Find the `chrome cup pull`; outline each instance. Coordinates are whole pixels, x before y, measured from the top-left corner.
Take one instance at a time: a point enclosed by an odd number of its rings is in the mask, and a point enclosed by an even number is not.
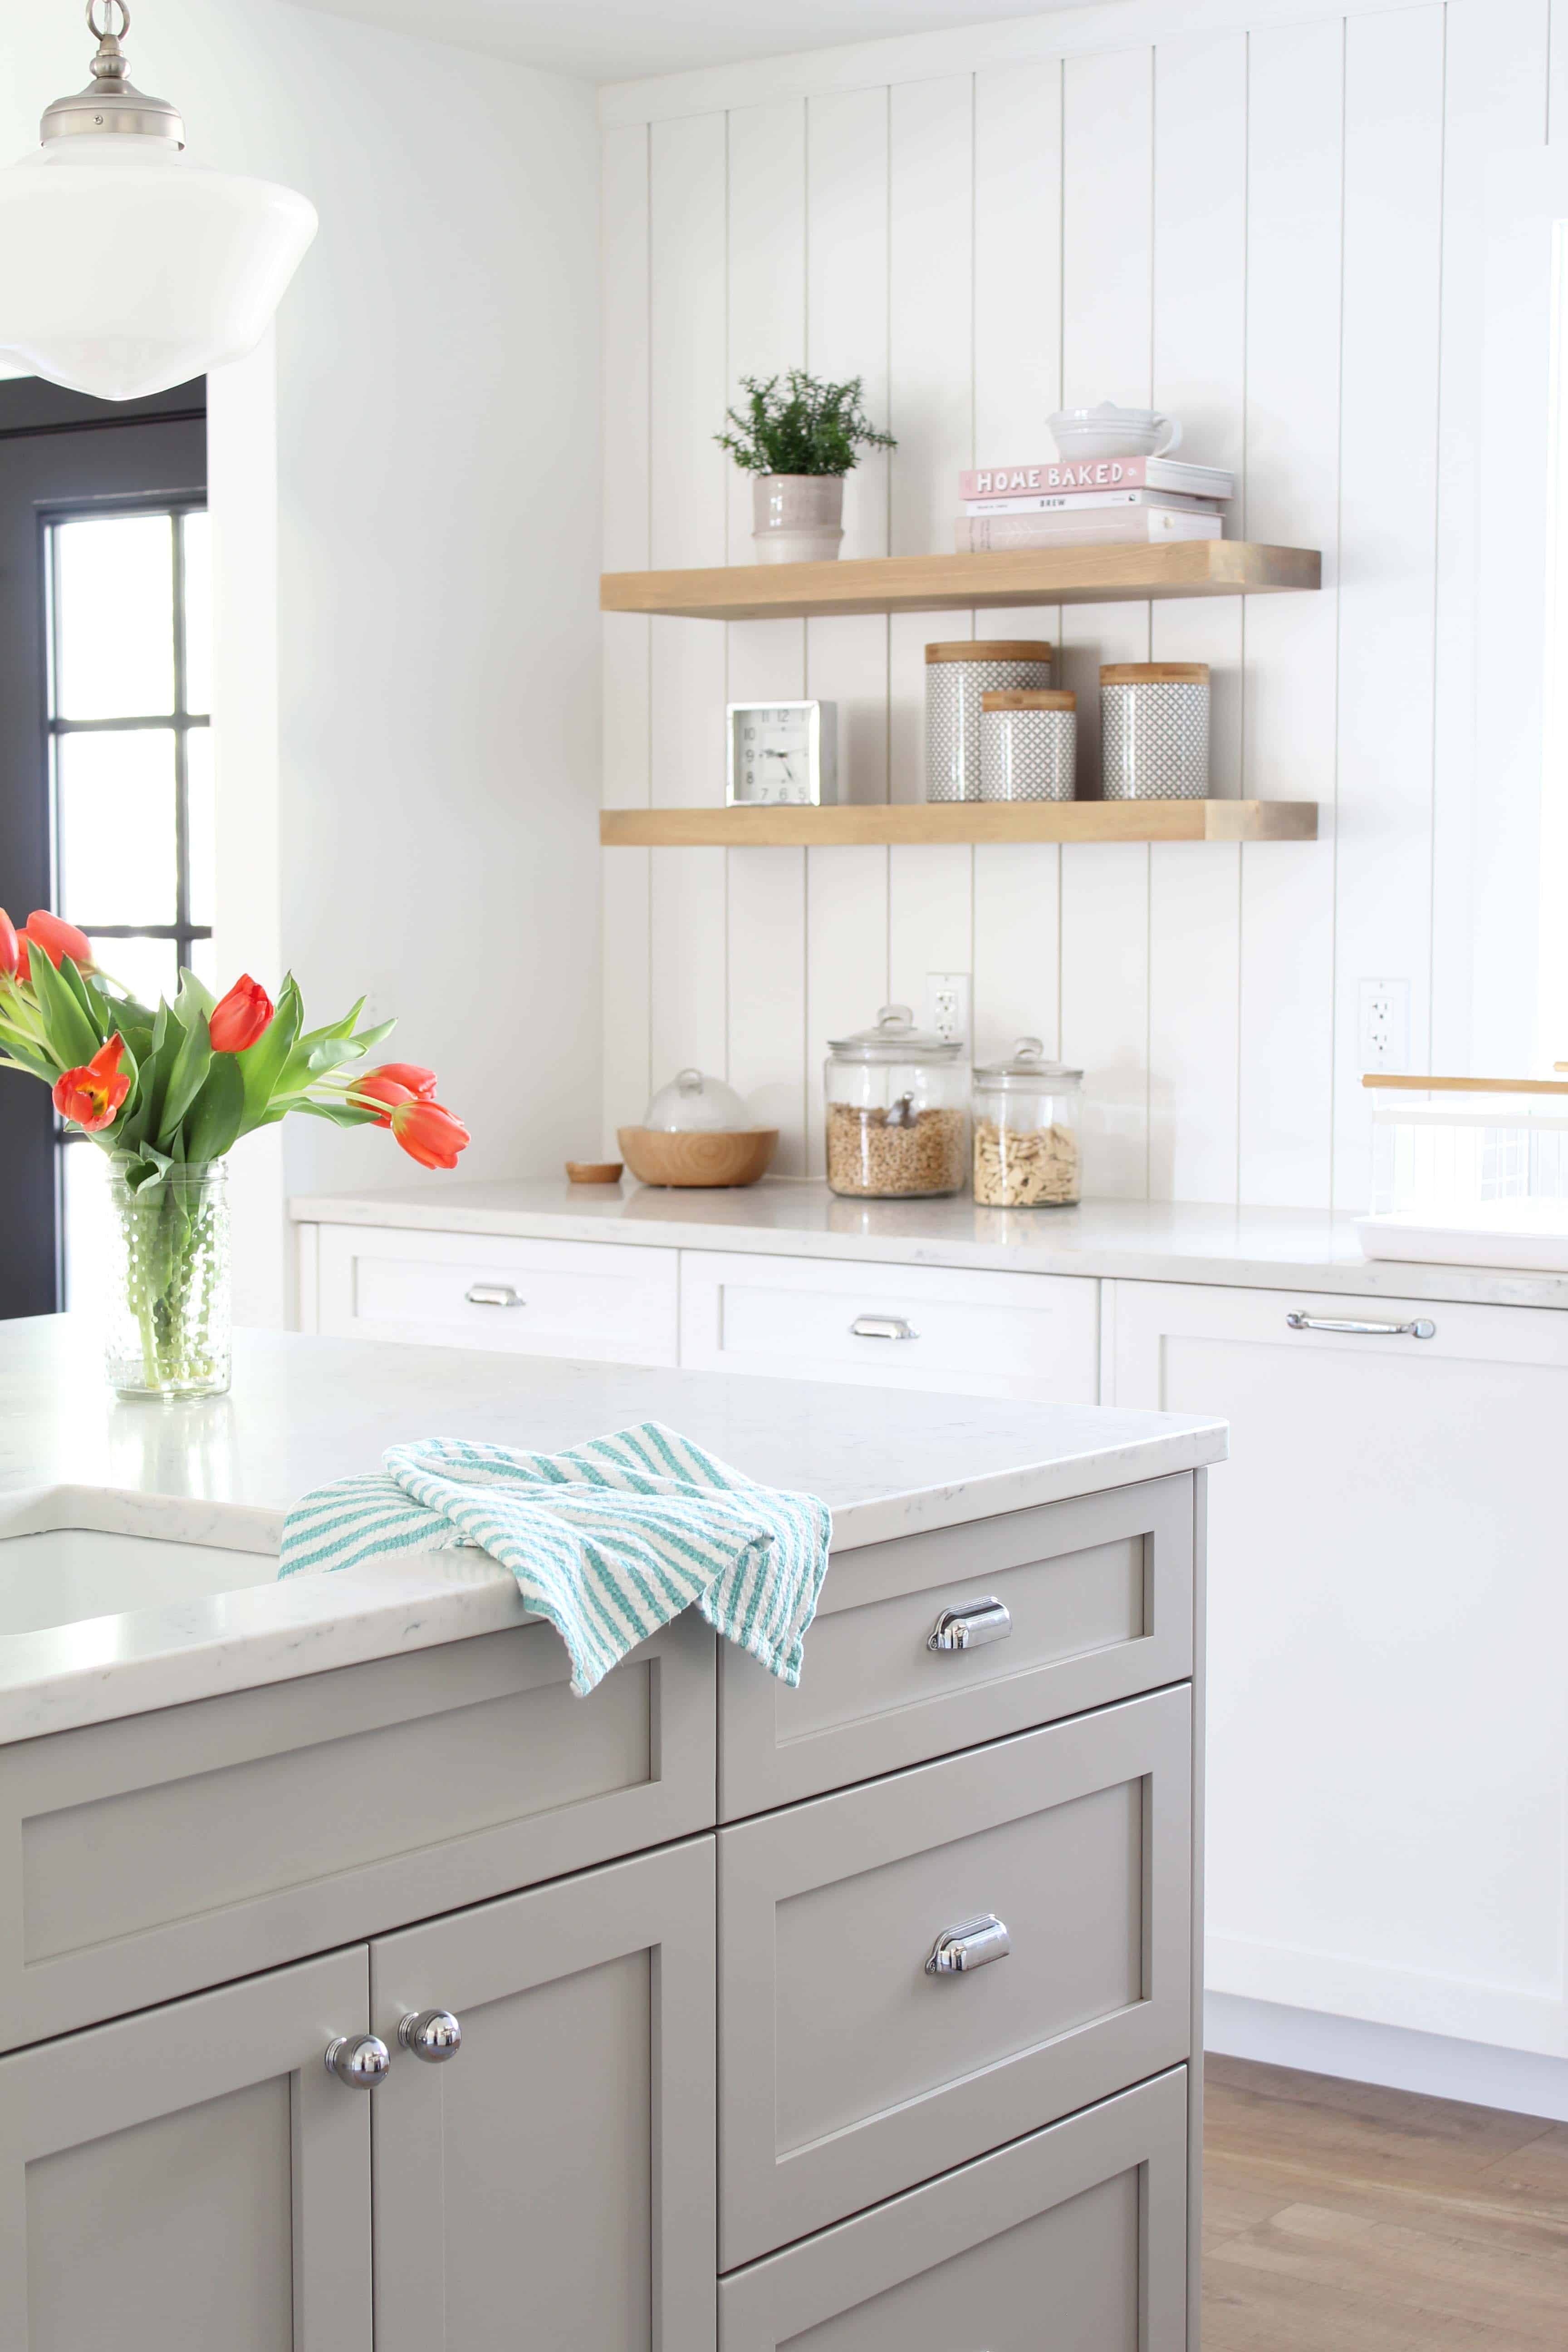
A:
[[[521,1307],[526,1303],[510,1285],[474,1284],[465,1293],[467,1302],[480,1307],[509,1308]]]
[[[1009,1933],[1005,1924],[994,1915],[981,1915],[947,1928],[939,1937],[924,1965],[926,1973],[935,1976],[969,1972],[1007,1956],[1011,1949]]]
[[[428,2065],[444,2063],[457,2055],[462,2044],[462,2031],[458,2019],[443,2009],[403,2015],[397,2029],[398,2046]]]
[[[1296,1309],[1288,1313],[1286,1319],[1290,1329],[1353,1336],[1406,1336],[1424,1340],[1435,1337],[1436,1324],[1430,1319],[1424,1318],[1403,1321],[1318,1318]]]
[[[920,1336],[905,1318],[865,1314],[855,1318],[849,1328],[851,1335],[858,1338],[895,1341],[914,1341]]]
[[[955,1608],[943,1609],[927,1640],[928,1650],[933,1653],[949,1653],[973,1649],[1007,1639],[1012,1630],[1011,1614],[1005,1603],[993,1595]]]
[[[346,2087],[366,2090],[376,2088],[384,2079],[390,2068],[390,2053],[384,2042],[374,2035],[363,2034],[352,2037],[341,2036],[331,2041],[324,2053],[325,2070]]]

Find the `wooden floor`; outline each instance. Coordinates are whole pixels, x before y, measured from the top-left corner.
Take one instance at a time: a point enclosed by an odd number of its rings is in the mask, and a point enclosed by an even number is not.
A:
[[[1568,2352],[1568,2125],[1213,2055],[1206,2063],[1204,2352]]]

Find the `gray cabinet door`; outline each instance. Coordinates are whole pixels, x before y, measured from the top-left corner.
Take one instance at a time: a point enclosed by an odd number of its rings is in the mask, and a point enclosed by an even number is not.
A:
[[[1178,2069],[724,2280],[721,2292],[721,2352],[1187,2352],[1184,2158],[1186,2069]]]
[[[721,1819],[728,1822],[1171,1684],[1193,1671],[1194,1486],[1189,1473],[892,1540],[836,1556],[806,1644],[801,1686],[788,1690],[735,1644],[721,1645]],[[929,1647],[940,1616],[992,1597],[1009,1612],[1005,1637],[960,1651]]]
[[[1190,1691],[1184,1685],[720,1832],[722,2266],[725,2271],[1187,2058],[1190,2045]],[[942,1932],[988,1913],[1006,1924],[1011,1950],[963,1974],[926,1972]]]
[[[322,2055],[333,2036],[364,2032],[367,2023],[368,1956],[359,1947],[0,2060],[0,2343],[10,2352],[371,2352],[372,2331],[370,2220],[370,2097],[327,2074]]]
[[[463,2025],[463,2047],[442,2064],[422,2063],[399,2052],[374,2108],[376,2352],[702,2352],[715,2338],[715,1855],[710,1836],[381,1939],[373,1948],[373,2017],[395,2053],[400,2018],[430,2008],[451,2010]]]

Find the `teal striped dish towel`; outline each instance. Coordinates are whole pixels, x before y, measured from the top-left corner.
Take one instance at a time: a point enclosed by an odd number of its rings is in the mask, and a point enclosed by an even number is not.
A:
[[[693,1603],[718,1633],[741,1645],[789,1686],[798,1685],[804,1638],[815,1612],[829,1553],[831,1514],[818,1498],[757,1486],[668,1428],[650,1422],[552,1455],[461,1441],[426,1440],[388,1450],[382,1471],[345,1479],[306,1495],[286,1517],[279,1575],[349,1570],[390,1553],[479,1547],[514,1575],[526,1605],[554,1626],[571,1655],[573,1691],[584,1696],[633,1648]]]

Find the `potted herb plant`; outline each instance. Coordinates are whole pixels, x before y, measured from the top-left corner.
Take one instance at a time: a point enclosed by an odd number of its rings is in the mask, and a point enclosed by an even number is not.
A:
[[[344,1126],[380,1125],[423,1167],[450,1169],[469,1139],[463,1123],[436,1102],[434,1072],[409,1063],[362,1066],[394,1024],[358,1028],[363,1000],[338,1022],[306,1031],[299,988],[288,975],[276,1002],[247,974],[216,1002],[191,971],[182,971],[175,999],[147,1007],[98,968],[90,941],[48,910],[36,910],[19,933],[0,908],[0,1066],[28,1073],[49,1086],[57,1113],[104,1151],[120,1249],[119,1276],[108,1308],[108,1376],[121,1397],[174,1400],[222,1393],[229,1386],[228,1244],[225,1157],[245,1134],[300,1111]]]
[[[744,414],[732,408],[726,413],[733,429],[714,436],[753,478],[753,547],[759,562],[828,560],[839,554],[842,539],[843,483],[864,447],[895,448],[894,437],[873,427],[863,408],[863,380],[858,377],[843,383],[826,383],[797,369],[780,378],[741,380],[747,400]]]

